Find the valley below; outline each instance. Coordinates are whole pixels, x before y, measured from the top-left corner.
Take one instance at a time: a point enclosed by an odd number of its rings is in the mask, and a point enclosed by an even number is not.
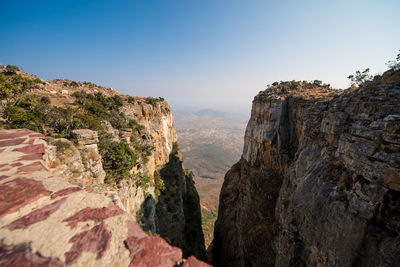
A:
[[[217,214],[220,191],[223,183],[225,174],[230,168],[235,163],[240,159],[243,147],[244,134],[247,122],[247,114],[231,114],[207,109],[198,111],[191,112],[179,110],[174,110],[175,127],[178,135],[178,141],[184,160],[185,168],[190,169],[193,173],[196,188],[200,196],[200,202],[202,214],[202,223],[206,247],[208,247],[213,239],[214,223],[217,218]]]

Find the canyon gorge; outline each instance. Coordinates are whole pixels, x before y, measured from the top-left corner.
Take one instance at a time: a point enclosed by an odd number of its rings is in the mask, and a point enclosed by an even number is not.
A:
[[[194,170],[185,169],[171,109],[163,98],[128,96],[109,88],[90,83],[65,80],[45,81],[19,70],[3,68],[0,73],[1,96],[0,167],[0,264],[6,266],[65,266],[210,266],[204,260],[215,266],[395,266],[400,260],[400,70],[392,69],[361,84],[345,90],[334,89],[320,82],[294,81],[274,83],[254,97],[251,115],[245,131],[243,154],[225,175],[219,199],[218,215],[213,235],[207,236],[207,253],[202,227],[200,198],[194,182],[208,198],[202,208],[215,210],[214,191],[218,192],[222,176],[220,167],[234,160],[240,141],[237,137],[243,123],[238,123],[229,130],[226,119],[203,121],[214,127],[214,132],[198,130],[186,120],[179,130],[183,138],[182,149]],[[200,179],[218,179],[216,189]],[[209,136],[220,139],[209,146]],[[222,159],[224,149],[232,154]],[[213,166],[215,173],[204,166]],[[215,153],[204,152],[211,147]],[[199,135],[197,142],[189,140]],[[224,143],[226,137],[233,139]]]

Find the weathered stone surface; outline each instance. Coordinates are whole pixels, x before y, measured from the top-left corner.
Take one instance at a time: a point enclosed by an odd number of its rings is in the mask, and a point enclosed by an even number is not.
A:
[[[62,189],[56,192],[51,195],[51,199],[52,199],[63,196],[79,191],[83,190],[79,187],[67,187],[69,188]]]
[[[130,252],[131,261],[129,266],[167,266],[175,266],[177,262],[179,262],[182,256],[182,253],[180,249],[169,246],[166,241],[158,237],[147,237],[143,235],[139,226],[136,222],[131,222],[128,227],[129,227],[128,237],[125,242]],[[152,250],[154,254],[149,254],[147,250]]]
[[[20,244],[13,246],[0,246],[0,266],[23,266],[48,267],[46,266],[53,267],[62,267],[65,265],[57,259],[45,258],[41,256],[31,252],[30,248],[25,244]]]
[[[85,145],[85,142],[76,144],[66,139],[62,138],[53,139],[49,138],[46,150],[45,161],[51,172],[57,175],[61,175],[66,178],[71,182],[82,186],[103,183],[105,176],[105,172],[103,168],[101,157],[98,151],[97,143]],[[91,141],[95,142],[97,139]]]
[[[22,143],[27,140],[24,138],[15,138],[15,139],[0,141],[0,147],[11,146],[18,145]]]
[[[191,256],[183,263],[182,267],[207,267],[211,266],[203,262],[196,259],[195,257]]]
[[[65,178],[53,175],[45,168],[35,166],[43,166],[43,158],[33,157],[22,157],[18,149],[24,147],[26,143],[17,145],[5,146],[6,150],[0,156],[0,165],[7,166],[20,162],[23,166],[11,168],[10,172],[0,175],[0,266],[62,266],[66,265],[81,266],[147,266],[175,266],[182,263],[182,251],[178,248],[172,247],[159,237],[151,237],[145,234],[136,222],[134,217],[113,204],[113,200],[101,194],[89,193],[67,182]],[[0,137],[7,138],[25,138],[29,136],[37,136],[32,144],[43,144],[42,136],[28,130],[0,130]],[[33,155],[43,156],[41,150],[32,150]],[[55,192],[51,196],[48,192]],[[198,264],[193,266],[203,266],[192,260]],[[27,169],[19,169],[28,166]]]
[[[12,151],[16,151],[21,152],[27,154],[44,154],[44,145],[42,144],[31,144],[33,145],[28,145],[18,148],[16,148]]]
[[[12,212],[16,211],[20,208],[40,198],[48,195],[48,193],[42,183],[42,182],[30,179],[19,177],[10,181],[0,184],[0,217]]]
[[[96,222],[101,222],[107,218],[122,214],[124,211],[119,208],[119,207],[114,205],[110,205],[109,207],[96,208],[92,208],[88,207],[84,209],[81,210],[72,216],[69,217],[62,221],[68,223],[67,225],[71,227],[71,228],[75,228],[77,226],[78,222],[83,222],[92,220]]]
[[[51,214],[58,210],[61,206],[66,200],[66,198],[64,198],[36,210],[26,215],[6,226],[8,230],[22,229],[26,228],[31,225],[44,220],[48,218]]]
[[[97,132],[92,130],[86,129],[78,129],[76,130],[72,130],[71,133],[72,137],[76,140],[78,144],[82,145],[86,145],[97,144],[99,140],[98,141],[98,136]]]
[[[18,168],[18,172],[28,172],[41,171],[45,171],[47,170],[45,166],[39,161],[37,161],[32,163]]]
[[[106,227],[103,221],[101,224],[97,225],[90,230],[80,233],[72,237],[69,242],[73,244],[70,250],[65,253],[66,262],[68,265],[75,263],[83,252],[91,252],[96,254],[96,259],[100,259],[104,254],[109,247],[109,245],[111,238],[111,234],[106,228]]]
[[[246,130],[245,143],[242,158],[226,175],[222,189],[213,245],[213,264],[217,266],[397,266],[400,259],[400,218],[399,214],[400,206],[400,147],[398,141],[400,137],[400,81],[389,72],[359,89],[339,92],[314,86],[296,89],[280,94],[272,89],[262,92],[254,99],[251,117]]]

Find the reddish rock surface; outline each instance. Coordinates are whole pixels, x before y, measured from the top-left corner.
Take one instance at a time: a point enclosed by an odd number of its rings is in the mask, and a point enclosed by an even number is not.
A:
[[[0,147],[11,146],[22,144],[26,139],[24,138],[17,138],[15,139],[0,141]]]
[[[66,198],[64,198],[47,205],[42,208],[40,208],[28,214],[6,226],[9,230],[22,229],[26,228],[31,225],[44,220],[48,218],[51,214],[57,211],[66,200]]]
[[[17,210],[23,206],[32,202],[40,198],[48,195],[48,193],[41,182],[30,179],[24,178],[17,178],[7,182],[0,185],[0,217],[6,214],[13,212]]]
[[[68,219],[63,220],[63,222],[68,222],[68,227],[69,225],[72,229],[76,227],[78,222],[82,222],[92,220],[96,222],[100,222],[107,218],[122,214],[124,211],[117,206],[113,205],[108,206],[110,207],[94,208],[86,208],[78,212],[72,216],[67,218]]]
[[[170,246],[163,238],[146,235],[135,221],[133,217],[113,204],[112,200],[103,195],[85,192],[80,188],[69,183],[62,177],[51,175],[43,164],[44,142],[40,139],[44,136],[28,130],[0,130],[0,141],[4,146],[0,151],[0,165],[1,171],[12,169],[14,173],[0,174],[0,266],[62,266],[72,264],[83,266],[179,266],[182,262],[182,251],[178,248]],[[183,266],[208,266],[194,258],[189,258]],[[76,228],[78,223],[92,221],[91,228]],[[82,256],[82,253],[93,253],[94,257],[88,259],[88,255]],[[20,209],[30,203],[30,209]],[[69,242],[71,246],[65,246],[65,242]],[[112,217],[118,217],[110,220],[104,220]],[[27,153],[20,157],[20,152]],[[62,199],[52,200],[68,195]],[[56,191],[52,195],[48,193]]]
[[[12,139],[24,136],[29,136],[29,134],[36,133],[27,129],[18,129],[16,130],[2,130],[0,134],[0,140],[3,140]]]
[[[102,223],[94,227],[90,230],[80,233],[72,237],[69,242],[73,244],[70,250],[65,253],[66,261],[67,264],[75,263],[82,253],[83,252],[91,252],[97,254],[97,259],[100,259],[108,248],[111,237],[110,231],[107,231],[104,221]]]
[[[190,256],[184,263],[182,266],[183,267],[210,267],[210,265],[198,260],[193,256]]]
[[[142,265],[143,266],[174,266],[182,257],[182,251],[178,248],[170,246],[165,240],[159,237],[151,236],[142,238],[130,237],[124,242],[128,248],[130,252],[131,262],[129,266],[133,267]]]
[[[75,192],[83,190],[79,187],[69,187],[64,189],[63,189],[56,192],[51,195],[51,199],[57,198],[58,197],[67,195]]]
[[[45,150],[44,149],[44,145],[42,144],[30,144],[32,145],[27,145],[23,147],[13,149],[13,151],[22,152],[22,153],[31,154],[38,154],[36,153],[44,154]]]
[[[31,154],[25,155],[20,157],[19,160],[42,160],[43,157],[42,154],[38,153],[40,154]]]
[[[65,265],[57,259],[53,259],[45,258],[31,252],[30,248],[25,244],[20,244],[15,246],[0,246],[0,266],[13,266],[17,267],[17,266],[48,267],[46,266],[53,267],[61,267]]]
[[[20,162],[18,162],[10,164],[10,166],[15,167],[21,166],[24,165]]]
[[[28,165],[23,166],[18,168],[18,172],[27,172],[42,171],[47,170],[40,161],[37,161],[33,163]]]

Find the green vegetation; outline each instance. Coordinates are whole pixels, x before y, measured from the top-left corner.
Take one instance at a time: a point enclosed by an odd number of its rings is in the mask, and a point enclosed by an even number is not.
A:
[[[150,177],[142,173],[137,173],[136,175],[135,173],[135,178],[136,186],[139,187],[147,189],[150,187],[151,179]]]
[[[132,96],[128,96],[127,101],[129,102],[127,103],[134,104],[135,102],[135,98]]]
[[[6,70],[8,74],[16,74],[17,71],[20,71],[19,67],[15,65],[7,65],[6,68]]]
[[[267,85],[267,90],[271,90],[280,95],[286,95],[290,93],[292,91],[299,90],[305,88],[312,88],[317,86],[320,87],[330,88],[330,84],[323,83],[321,80],[315,80],[311,82],[303,81],[297,81],[293,80],[291,81],[285,81],[275,82],[271,84],[273,85]]]
[[[0,73],[0,100],[5,99],[15,100],[19,96],[23,93],[31,89],[38,88],[43,82],[39,79],[30,79],[23,76],[19,74],[15,74],[8,72],[6,73]]]
[[[160,97],[158,98],[150,97],[146,97],[145,100],[146,103],[152,105],[152,106],[156,106],[158,102],[160,102],[164,101],[164,98]]]
[[[400,70],[400,53],[398,53],[396,59],[394,60],[390,60],[392,61],[387,62],[387,66],[390,67],[388,68],[395,71]]]
[[[117,183],[124,179],[133,179],[138,186],[149,189],[151,177],[140,173],[135,175],[129,173],[136,164],[140,158],[145,164],[155,148],[148,142],[141,138],[144,127],[135,120],[126,118],[125,114],[120,109],[123,105],[123,98],[118,95],[107,97],[100,93],[88,94],[83,91],[77,91],[71,95],[76,99],[73,103],[62,107],[52,106],[48,97],[29,93],[29,90],[37,88],[43,83],[40,79],[31,79],[15,73],[19,68],[8,65],[6,72],[0,73],[0,100],[5,100],[1,110],[5,119],[5,123],[8,128],[25,128],[40,132],[50,136],[70,138],[71,131],[75,129],[89,129],[98,131],[99,137],[99,151],[103,160],[103,166],[106,172],[106,183]],[[112,141],[113,137],[109,135],[104,127],[104,121],[109,121],[114,128],[119,129],[131,128],[133,133],[131,137],[132,145],[120,142]],[[78,87],[83,84],[91,86],[91,83],[83,83],[66,80],[60,80],[64,86],[73,87]],[[159,192],[165,189],[160,179],[156,184]],[[55,144],[61,148],[66,144],[61,142]],[[127,101],[134,101],[133,96]],[[161,100],[156,98],[156,102]]]
[[[157,170],[154,174],[154,181],[155,193],[157,199],[166,188],[161,177],[160,173]]]
[[[120,142],[112,141],[112,137],[110,135],[102,133],[99,137],[99,151],[102,156],[103,162],[103,167],[107,174],[106,178],[106,182],[111,183],[118,183],[122,179],[126,178],[131,177],[130,171],[136,164],[137,160],[137,156],[131,148],[127,144]]]
[[[346,78],[350,79],[352,87],[353,86],[359,86],[364,84],[367,82],[372,80],[372,75],[370,75],[369,71],[371,70],[368,68],[363,71],[362,72],[358,70],[354,75],[350,75]]]
[[[207,248],[211,243],[213,239],[214,229],[214,224],[217,219],[218,215],[217,211],[203,209],[201,210],[202,220],[202,226],[205,242],[205,247]]]
[[[43,97],[36,95],[27,95],[20,98],[14,102],[9,102],[4,106],[3,114],[6,120],[9,124],[9,128],[27,128],[32,130],[37,131],[43,132],[44,127],[47,122],[53,111],[49,104],[50,102],[48,97]]]
[[[141,132],[144,128],[144,126],[139,124],[136,120],[132,119],[130,120],[129,120],[128,124],[128,128],[132,128],[133,130],[137,132]],[[133,137],[135,136],[133,135],[132,135]]]

